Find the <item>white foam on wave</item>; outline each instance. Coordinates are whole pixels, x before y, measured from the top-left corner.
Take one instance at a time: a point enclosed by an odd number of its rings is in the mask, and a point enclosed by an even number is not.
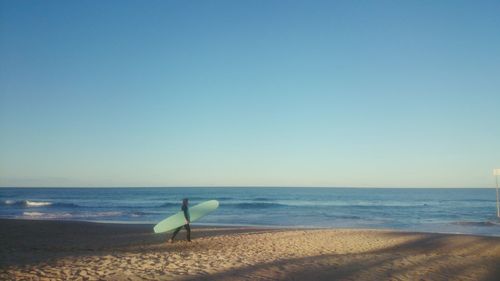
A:
[[[37,212],[23,212],[23,216],[28,216],[37,217],[45,215],[43,214],[45,213]]]
[[[69,213],[53,213],[33,212],[23,212],[23,217],[39,219],[57,219],[66,218],[70,218],[73,216]]]
[[[102,212],[90,213],[83,215],[86,217],[100,217],[115,216],[119,216],[123,214],[123,212],[115,211],[109,211],[107,212]]]
[[[4,204],[9,205],[15,204],[17,202],[14,200],[6,200],[5,199]]]
[[[26,202],[25,200],[27,206],[30,207],[36,207],[49,206],[53,204],[50,202],[39,202],[26,200]]]
[[[57,212],[36,212],[32,211],[30,212],[23,212],[22,218],[45,219],[67,219],[72,218],[85,219],[89,218],[108,217],[112,217],[119,216],[124,213],[116,211],[98,212],[92,213],[88,212],[82,213]]]

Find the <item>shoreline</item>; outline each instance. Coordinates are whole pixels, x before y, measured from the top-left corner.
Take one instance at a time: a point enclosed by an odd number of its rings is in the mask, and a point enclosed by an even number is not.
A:
[[[496,280],[500,274],[500,237],[426,233],[416,233],[388,230],[358,229],[284,229],[270,228],[197,226],[193,228],[191,243],[185,242],[185,230],[180,232],[175,243],[166,243],[169,234],[153,234],[151,225],[95,223],[90,222],[0,219],[0,225],[3,230],[0,234],[0,279],[7,280],[25,279],[46,280],[219,280],[416,280]]]
[[[469,233],[463,232],[443,231],[421,230],[406,229],[400,228],[380,227],[378,228],[374,227],[370,228],[366,227],[332,227],[324,226],[326,227],[310,226],[265,225],[243,224],[222,224],[200,223],[195,222],[195,223],[190,224],[198,228],[243,228],[264,229],[287,230],[361,230],[384,231],[388,231],[418,234],[432,234],[455,235],[475,236],[482,237],[500,237],[500,233],[490,234],[492,233]],[[0,225],[2,220],[25,221],[39,221],[62,222],[74,222],[102,224],[119,225],[139,225],[148,226],[152,229],[156,222],[138,221],[113,221],[91,220],[72,220],[44,219],[22,218],[0,218]],[[459,224],[450,224],[454,226]]]

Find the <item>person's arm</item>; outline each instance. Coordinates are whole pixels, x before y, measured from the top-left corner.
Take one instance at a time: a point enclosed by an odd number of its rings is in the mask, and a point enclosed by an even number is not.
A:
[[[189,211],[187,207],[184,207],[183,210],[186,224],[189,224],[190,222],[190,216]]]

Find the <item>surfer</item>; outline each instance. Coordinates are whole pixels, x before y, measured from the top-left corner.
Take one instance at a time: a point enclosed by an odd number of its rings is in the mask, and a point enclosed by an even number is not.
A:
[[[188,198],[184,198],[182,201],[182,205],[181,210],[183,211],[185,220],[184,228],[187,230],[187,241],[190,242],[191,242],[190,236],[191,232],[189,222],[190,224],[190,217],[188,203]],[[175,237],[182,228],[182,226],[179,226],[174,232],[170,240],[171,243],[173,243]]]

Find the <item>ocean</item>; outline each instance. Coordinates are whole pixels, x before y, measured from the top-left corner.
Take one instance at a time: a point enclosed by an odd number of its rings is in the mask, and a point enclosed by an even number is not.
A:
[[[473,234],[493,236],[500,236],[500,221],[496,216],[496,198],[495,189],[473,188],[348,188],[224,187],[170,188],[0,188],[0,218],[55,220],[69,220],[124,223],[156,223],[166,217],[180,211],[181,198],[189,198],[191,206],[213,198],[220,202],[220,207],[214,212],[192,225],[255,226],[313,228],[351,228],[394,229],[408,231]]]

